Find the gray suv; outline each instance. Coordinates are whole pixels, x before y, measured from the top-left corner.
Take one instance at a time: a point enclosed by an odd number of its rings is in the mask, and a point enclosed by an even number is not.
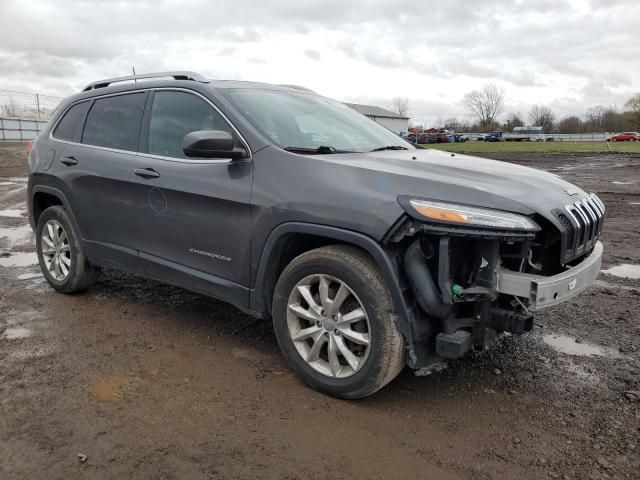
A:
[[[492,346],[500,332],[520,334],[532,329],[532,312],[564,301],[586,288],[599,273],[602,254],[601,235],[605,209],[598,197],[548,173],[516,165],[416,147],[346,106],[301,87],[230,81],[211,81],[189,71],[101,80],[63,101],[31,150],[28,194],[30,219],[36,234],[39,263],[49,284],[58,292],[73,293],[93,285],[102,267],[118,269],[170,283],[229,302],[249,315],[272,320],[280,349],[297,375],[311,387],[341,398],[369,396],[392,380],[407,365],[415,370]]]

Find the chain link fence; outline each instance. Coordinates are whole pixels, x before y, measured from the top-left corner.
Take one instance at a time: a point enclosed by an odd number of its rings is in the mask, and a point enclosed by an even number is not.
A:
[[[38,93],[33,93],[5,90],[0,90],[0,117],[7,118],[31,120],[40,120],[47,121],[62,98]]]
[[[63,99],[61,97],[25,92],[6,90],[0,90],[0,141],[21,141],[34,139],[41,131],[59,103]]]

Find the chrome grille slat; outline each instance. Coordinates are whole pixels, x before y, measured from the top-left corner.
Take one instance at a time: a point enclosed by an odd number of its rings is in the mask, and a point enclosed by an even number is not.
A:
[[[592,194],[592,197],[594,200],[600,207],[603,214],[604,215],[606,208],[603,202],[594,194]]]
[[[566,232],[563,236],[563,261],[569,261],[588,251],[594,246],[602,231],[606,209],[604,204],[594,193],[590,193],[589,195],[571,204],[565,205],[563,211],[567,213],[569,217],[569,222],[572,226],[574,232]],[[562,227],[566,230],[570,227],[565,223]]]
[[[589,198],[593,205],[595,205],[595,206],[600,214],[601,217],[604,213],[603,205],[599,202],[599,200],[595,195],[591,194]]]
[[[588,198],[590,206],[594,212],[597,218],[596,235],[598,235],[601,233],[603,222],[603,213],[594,198],[592,193]]]
[[[576,204],[579,204],[579,208],[584,212],[588,219],[589,223],[588,228],[589,232],[588,234],[587,243],[590,242],[591,238],[595,235],[595,231],[594,226],[596,219],[593,213],[590,209],[586,203],[586,199],[576,202]]]
[[[592,231],[591,235],[593,241],[597,235],[598,231],[599,223],[599,217],[596,212],[597,210],[592,206],[589,196],[583,202],[583,204],[587,209],[591,215],[593,220]]]
[[[583,246],[586,242],[586,238],[588,234],[587,232],[589,228],[589,221],[582,209],[577,206],[578,202],[574,205],[575,212],[577,212],[583,223],[582,228],[580,239],[578,246],[579,247]]]

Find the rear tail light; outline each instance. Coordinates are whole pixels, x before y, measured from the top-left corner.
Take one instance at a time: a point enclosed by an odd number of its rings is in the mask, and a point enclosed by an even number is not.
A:
[[[27,143],[26,147],[27,149],[27,153],[30,154],[33,148],[33,146],[34,140],[28,140]]]

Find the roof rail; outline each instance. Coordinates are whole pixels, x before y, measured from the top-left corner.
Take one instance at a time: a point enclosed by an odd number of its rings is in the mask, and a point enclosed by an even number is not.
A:
[[[278,86],[290,88],[308,92],[312,93],[316,93],[316,92],[306,87],[298,85],[288,84],[279,84]]]
[[[171,72],[161,72],[157,73],[143,74],[119,77],[101,80],[91,83],[85,87],[82,91],[87,91],[106,87],[114,83],[129,81],[135,81],[141,79],[145,79],[167,77],[172,77],[176,80],[186,80],[195,81],[203,83],[209,83],[210,81],[198,73],[187,71],[175,71]]]

